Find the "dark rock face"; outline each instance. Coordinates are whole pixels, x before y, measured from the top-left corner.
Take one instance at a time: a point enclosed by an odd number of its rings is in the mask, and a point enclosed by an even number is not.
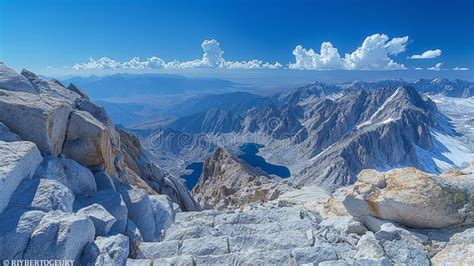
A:
[[[317,115],[309,135],[303,142],[309,149],[309,157],[313,158],[311,164],[302,169],[293,179],[297,184],[317,184],[327,188],[332,189],[355,182],[357,173],[366,168],[384,169],[399,166],[412,166],[421,168],[421,164],[416,152],[417,148],[429,150],[433,147],[433,141],[429,129],[437,129],[445,132],[451,129],[443,126],[446,121],[430,100],[422,98],[412,87],[401,87],[397,89],[384,89],[370,92],[362,91],[352,92],[333,102],[329,108],[329,114]]]
[[[233,209],[240,208],[249,204],[259,202],[266,202],[277,198],[282,192],[291,188],[291,186],[284,182],[280,182],[271,178],[258,169],[253,168],[223,148],[219,147],[204,163],[202,173],[197,184],[193,189],[192,192],[200,204],[203,209]]]

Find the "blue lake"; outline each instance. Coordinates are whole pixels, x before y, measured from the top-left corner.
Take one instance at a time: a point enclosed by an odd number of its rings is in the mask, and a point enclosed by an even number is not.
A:
[[[264,147],[263,145],[255,143],[246,143],[239,147],[239,150],[244,153],[238,157],[243,160],[250,165],[254,167],[258,167],[268,174],[276,175],[283,178],[287,178],[291,176],[290,170],[286,167],[278,165],[271,164],[267,162],[262,156],[257,155],[259,149]]]
[[[263,145],[255,143],[246,143],[239,147],[239,150],[243,153],[237,156],[251,166],[260,168],[266,173],[270,175],[276,175],[282,178],[287,178],[291,176],[290,170],[286,167],[278,165],[271,164],[267,162],[262,156],[257,155],[259,149],[264,147]],[[203,162],[195,162],[188,165],[185,169],[193,171],[189,174],[180,176],[186,181],[186,185],[191,191],[197,183],[202,172]]]
[[[203,162],[196,162],[188,165],[185,169],[193,170],[191,171],[193,172],[187,175],[183,175],[180,177],[186,180],[186,185],[189,190],[193,189],[193,188],[197,183],[201,174],[203,165]]]

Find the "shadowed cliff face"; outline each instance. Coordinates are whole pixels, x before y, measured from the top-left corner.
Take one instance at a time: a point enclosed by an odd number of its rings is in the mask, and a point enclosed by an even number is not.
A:
[[[223,148],[219,147],[204,163],[201,175],[197,184],[192,191],[196,199],[204,210],[212,208],[219,209],[234,209],[242,207],[251,203],[262,202],[266,202],[275,199],[285,190],[289,190],[291,186],[279,179],[277,180],[271,178],[259,169],[253,168],[235,156],[231,154]]]

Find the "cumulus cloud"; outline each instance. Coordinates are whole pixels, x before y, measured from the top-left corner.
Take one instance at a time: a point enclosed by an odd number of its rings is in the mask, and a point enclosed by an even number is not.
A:
[[[390,57],[401,53],[405,51],[409,36],[394,38],[390,40],[388,36],[384,34],[375,34],[366,37],[361,46],[351,53],[346,53],[344,57],[341,57],[337,49],[329,42],[322,43],[319,54],[312,49],[306,49],[299,45],[292,51],[296,62],[288,64],[290,69],[321,70],[386,70],[405,69],[405,66],[394,61]]]
[[[453,70],[458,71],[465,71],[469,70],[469,68],[463,67],[454,67]]]
[[[177,60],[167,62],[160,58],[155,56],[146,59],[142,61],[139,57],[135,57],[128,61],[124,62],[119,62],[107,57],[103,57],[97,60],[90,58],[89,62],[76,64],[72,67],[77,70],[84,69],[92,70],[93,69],[178,69],[201,68],[213,68],[236,69],[274,69],[283,67],[279,62],[270,63],[255,59],[247,61],[228,61],[223,58],[224,52],[221,48],[219,43],[216,40],[213,39],[209,40],[204,40],[201,45],[203,52],[202,58],[188,61],[181,62]]]
[[[421,54],[416,54],[409,57],[407,58],[412,59],[430,59],[438,57],[442,54],[442,51],[439,49],[435,49],[437,50],[428,50],[424,52]]]
[[[440,62],[439,64],[438,62],[435,66],[431,67],[426,68],[429,70],[437,71],[442,70],[442,63]]]

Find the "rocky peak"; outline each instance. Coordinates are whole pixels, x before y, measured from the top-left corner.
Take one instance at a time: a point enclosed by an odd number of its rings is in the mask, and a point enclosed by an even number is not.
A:
[[[29,93],[38,94],[38,92],[32,85],[27,78],[19,74],[15,71],[9,68],[4,64],[0,62],[0,73],[3,75],[0,75],[0,88],[5,90],[26,92]]]
[[[200,204],[203,209],[224,209],[228,208],[233,209],[242,207],[254,202],[265,202],[274,199],[284,190],[290,187],[287,183],[280,183],[265,175],[262,171],[253,168],[220,146],[204,163],[202,173],[197,184],[192,191],[196,199]]]

